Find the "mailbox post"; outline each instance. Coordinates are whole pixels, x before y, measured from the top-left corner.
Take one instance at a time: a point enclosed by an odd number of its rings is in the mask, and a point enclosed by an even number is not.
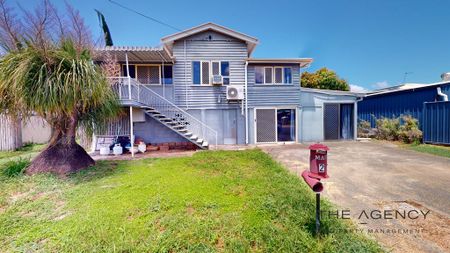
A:
[[[310,169],[302,172],[302,176],[305,181],[308,185],[316,194],[316,235],[318,235],[320,230],[320,194],[323,190],[323,186],[320,180],[325,179],[329,177],[327,173],[327,153],[329,149],[326,145],[321,144],[317,143],[309,146],[310,152]]]

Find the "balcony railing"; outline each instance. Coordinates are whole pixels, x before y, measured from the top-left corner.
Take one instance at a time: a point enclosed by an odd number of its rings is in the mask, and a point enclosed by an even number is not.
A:
[[[114,77],[109,79],[114,89],[118,95],[120,100],[125,100],[134,101],[144,105],[155,109],[162,114],[183,126],[194,135],[209,142],[213,141],[217,148],[218,132],[213,129],[181,108],[174,104],[151,89],[132,78],[128,77]]]

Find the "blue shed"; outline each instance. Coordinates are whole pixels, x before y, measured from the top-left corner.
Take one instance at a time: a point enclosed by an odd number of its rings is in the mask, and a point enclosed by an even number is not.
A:
[[[367,94],[362,100],[358,102],[358,121],[364,120],[369,121],[374,128],[377,119],[384,117],[389,118],[393,118],[408,114],[419,120],[419,126],[424,133],[424,137],[433,133],[428,133],[424,131],[424,119],[430,119],[424,115],[428,111],[425,108],[425,103],[431,103],[443,101],[448,101],[448,97],[450,96],[450,80],[446,80],[438,83],[428,84],[406,84],[376,91]],[[450,115],[443,114],[443,115],[437,118],[436,124],[441,124],[443,119],[449,121]],[[448,143],[439,141],[438,143],[450,144]],[[426,130],[434,128],[427,128]]]

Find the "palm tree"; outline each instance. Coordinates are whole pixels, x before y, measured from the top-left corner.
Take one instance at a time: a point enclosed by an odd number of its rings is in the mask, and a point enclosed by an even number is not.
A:
[[[77,13],[69,11],[74,29],[64,32],[60,25],[61,32],[58,37],[50,28],[56,26],[46,23],[50,16],[50,12],[56,10],[44,0],[45,16],[38,13],[34,16],[33,24],[45,24],[40,27],[27,26],[29,30],[23,28],[24,34],[14,35],[21,40],[13,42],[0,61],[0,98],[0,112],[8,114],[14,117],[19,115],[23,117],[35,113],[45,119],[52,128],[52,136],[46,148],[35,158],[27,169],[28,174],[43,172],[51,172],[59,174],[67,174],[93,165],[94,161],[76,141],[76,130],[81,125],[91,133],[94,127],[104,124],[107,120],[115,116],[119,109],[118,100],[100,67],[93,62],[91,45],[86,38],[86,34],[81,28],[83,24]],[[55,20],[60,21],[56,13],[52,14]],[[30,36],[33,30],[37,36]],[[34,22],[40,19],[44,22]]]

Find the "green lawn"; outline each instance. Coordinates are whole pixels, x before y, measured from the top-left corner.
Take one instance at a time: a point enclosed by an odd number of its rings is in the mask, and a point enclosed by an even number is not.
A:
[[[243,151],[209,151],[196,153],[193,157],[99,162],[96,167],[73,175],[66,179],[59,179],[50,175],[22,176],[15,178],[0,178],[0,252],[18,251],[67,252],[273,252],[377,252],[382,251],[377,244],[360,234],[335,232],[353,226],[335,219],[323,221],[324,233],[317,239],[314,235],[314,196],[302,181],[288,172],[260,150]],[[326,210],[332,207],[325,200],[322,204]]]
[[[21,148],[16,151],[6,152],[0,152],[0,166],[4,165],[8,161],[17,159],[22,158],[34,158],[39,152],[41,150],[45,147],[45,144],[27,144]]]
[[[426,144],[418,144],[420,145],[413,144],[409,144],[411,145],[406,145],[407,148],[413,150],[424,153],[426,153],[441,156],[450,158],[450,147],[434,145]]]

